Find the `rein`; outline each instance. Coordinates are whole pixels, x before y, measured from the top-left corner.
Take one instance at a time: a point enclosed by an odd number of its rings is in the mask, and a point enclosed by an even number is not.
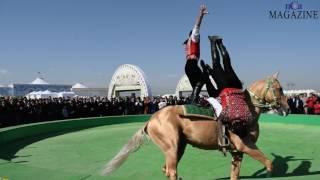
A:
[[[257,96],[257,95],[248,89],[247,90],[249,93],[254,106],[260,108],[265,108],[272,109],[274,107],[278,107],[279,105],[279,104],[275,95],[275,91],[273,87],[272,88],[273,82],[274,82],[272,78],[269,78],[266,83],[265,90],[262,94],[264,95],[261,97]],[[269,103],[265,99],[267,93],[270,89],[272,90],[271,92],[273,97],[273,101]]]

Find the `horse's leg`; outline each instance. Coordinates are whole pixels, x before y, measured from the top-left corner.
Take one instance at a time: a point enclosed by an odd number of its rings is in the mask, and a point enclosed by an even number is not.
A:
[[[186,142],[181,140],[178,147],[178,153],[177,151],[178,155],[177,153],[178,163],[180,161],[184,153],[187,143]]]
[[[239,177],[241,164],[243,156],[243,153],[241,152],[231,152],[232,158],[231,166],[231,170],[230,179],[233,180],[237,180]]]
[[[166,153],[165,151],[166,161],[166,176],[169,177],[170,180],[176,180],[177,178],[177,162],[178,164],[177,150],[176,148],[173,148],[169,149]]]
[[[169,176],[168,170],[167,167],[169,156],[169,154],[168,153],[171,146],[171,142],[170,144],[171,138],[165,136],[162,129],[157,126],[158,125],[154,122],[159,122],[157,121],[150,121],[150,122],[148,125],[148,133],[150,138],[161,150],[164,154],[165,158],[165,163],[162,168],[163,173],[167,176]]]
[[[177,163],[180,161],[184,153],[186,146],[187,143],[184,141],[180,141],[178,148],[177,155]],[[164,164],[162,169],[163,173],[166,173],[166,166],[167,168],[166,164]]]
[[[169,116],[164,117],[166,118],[158,119],[151,119],[154,121],[149,121],[148,128],[148,133],[150,138],[159,146],[163,153],[164,153],[166,162],[162,169],[165,173],[166,176],[170,178],[170,180],[175,180],[177,177],[177,164],[178,160],[179,134],[179,130],[177,130],[173,124],[168,124],[170,123],[159,125],[160,120],[161,121],[165,121],[170,118],[173,118]]]
[[[171,180],[176,180],[177,178],[177,172],[178,152],[174,145],[170,147],[167,141],[162,141],[159,139],[155,138],[153,139],[163,152],[165,156],[165,165],[163,165],[162,170],[165,175]]]
[[[240,139],[240,137],[230,131],[229,130],[230,138],[231,142],[232,142],[238,151],[248,154],[248,155],[262,163],[266,168],[269,173],[271,173],[272,169],[272,163],[258,148],[249,138],[244,138],[244,140]]]

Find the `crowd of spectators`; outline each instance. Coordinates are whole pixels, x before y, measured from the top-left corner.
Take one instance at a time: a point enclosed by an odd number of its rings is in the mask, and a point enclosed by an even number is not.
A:
[[[37,99],[28,99],[24,97],[0,97],[0,127],[5,127],[14,125],[45,121],[58,120],[73,118],[96,117],[102,116],[123,115],[146,114],[151,114],[159,110],[162,106],[171,105],[185,104],[188,98],[183,98],[179,99],[176,97],[171,96],[162,98],[163,97],[154,97],[141,99],[140,97],[130,96],[132,97],[115,98],[109,99],[105,97],[97,97],[83,98],[79,97],[73,98],[59,98]]]
[[[312,94],[308,97],[307,98],[306,94],[302,94],[298,95],[292,96],[288,98],[288,104],[290,107],[291,113],[294,114],[315,114],[320,115],[320,97],[314,94]]]
[[[164,97],[146,97],[142,99],[140,97],[129,96],[125,97],[121,97],[109,99],[105,97],[90,97],[86,98],[82,97],[70,98],[58,98],[36,99],[28,99],[24,97],[0,97],[0,127],[4,127],[22,124],[46,121],[59,120],[73,118],[98,117],[101,116],[126,115],[145,114],[152,114],[161,108],[168,105],[179,105],[186,104],[189,100],[189,98],[178,98],[174,96]],[[292,114],[316,114],[320,115],[320,98],[313,93],[310,97],[306,97],[306,95],[299,95],[288,97],[288,103]]]

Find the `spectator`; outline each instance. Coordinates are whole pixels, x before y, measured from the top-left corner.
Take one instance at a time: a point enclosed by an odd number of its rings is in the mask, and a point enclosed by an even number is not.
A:
[[[314,106],[314,114],[319,115],[320,115],[320,100],[318,97],[317,99]]]
[[[307,98],[306,102],[307,110],[307,114],[314,114],[314,105],[317,99],[317,96],[315,94],[311,94],[311,96]]]
[[[119,97],[110,99],[103,97],[98,97],[88,98],[84,97],[66,98],[58,98],[38,99],[30,99],[18,97],[0,97],[0,127],[4,127],[27,123],[74,118],[118,115],[137,114],[150,114],[159,110],[159,103],[162,102],[162,107],[167,105],[185,104],[185,98],[179,98],[171,96],[168,100],[160,97],[145,97],[143,102],[140,97],[130,96],[132,97],[123,98]]]
[[[303,102],[297,94],[292,100],[292,103],[290,108],[292,108],[291,110],[292,114],[304,114],[304,109]]]

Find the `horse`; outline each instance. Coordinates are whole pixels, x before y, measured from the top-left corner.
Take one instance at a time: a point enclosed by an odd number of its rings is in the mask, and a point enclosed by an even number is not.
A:
[[[182,157],[187,144],[191,145],[198,148],[208,150],[218,150],[218,135],[217,131],[218,123],[216,120],[211,120],[200,117],[191,117],[183,115],[183,105],[175,105],[173,106],[168,106],[154,113],[144,126],[135,133],[128,142],[118,153],[115,157],[106,164],[101,172],[101,175],[108,175],[121,166],[132,152],[136,152],[146,140],[145,136],[151,139],[161,150],[164,154],[165,160],[162,170],[167,177],[171,180],[176,180],[178,176],[177,169],[178,163]],[[258,122],[259,116],[263,109],[275,110],[280,115],[286,116],[289,112],[289,108],[286,97],[283,93],[281,85],[277,79],[278,73],[276,73],[266,79],[257,81],[252,84],[244,91],[246,95],[246,100],[255,119],[247,126],[247,136],[241,138],[236,134],[228,130],[228,137],[230,141],[231,147],[230,153],[232,157],[230,179],[235,180],[239,178],[241,161],[244,153],[256,160],[262,163],[270,174],[272,170],[272,163],[255,144],[259,135],[259,126]]]

